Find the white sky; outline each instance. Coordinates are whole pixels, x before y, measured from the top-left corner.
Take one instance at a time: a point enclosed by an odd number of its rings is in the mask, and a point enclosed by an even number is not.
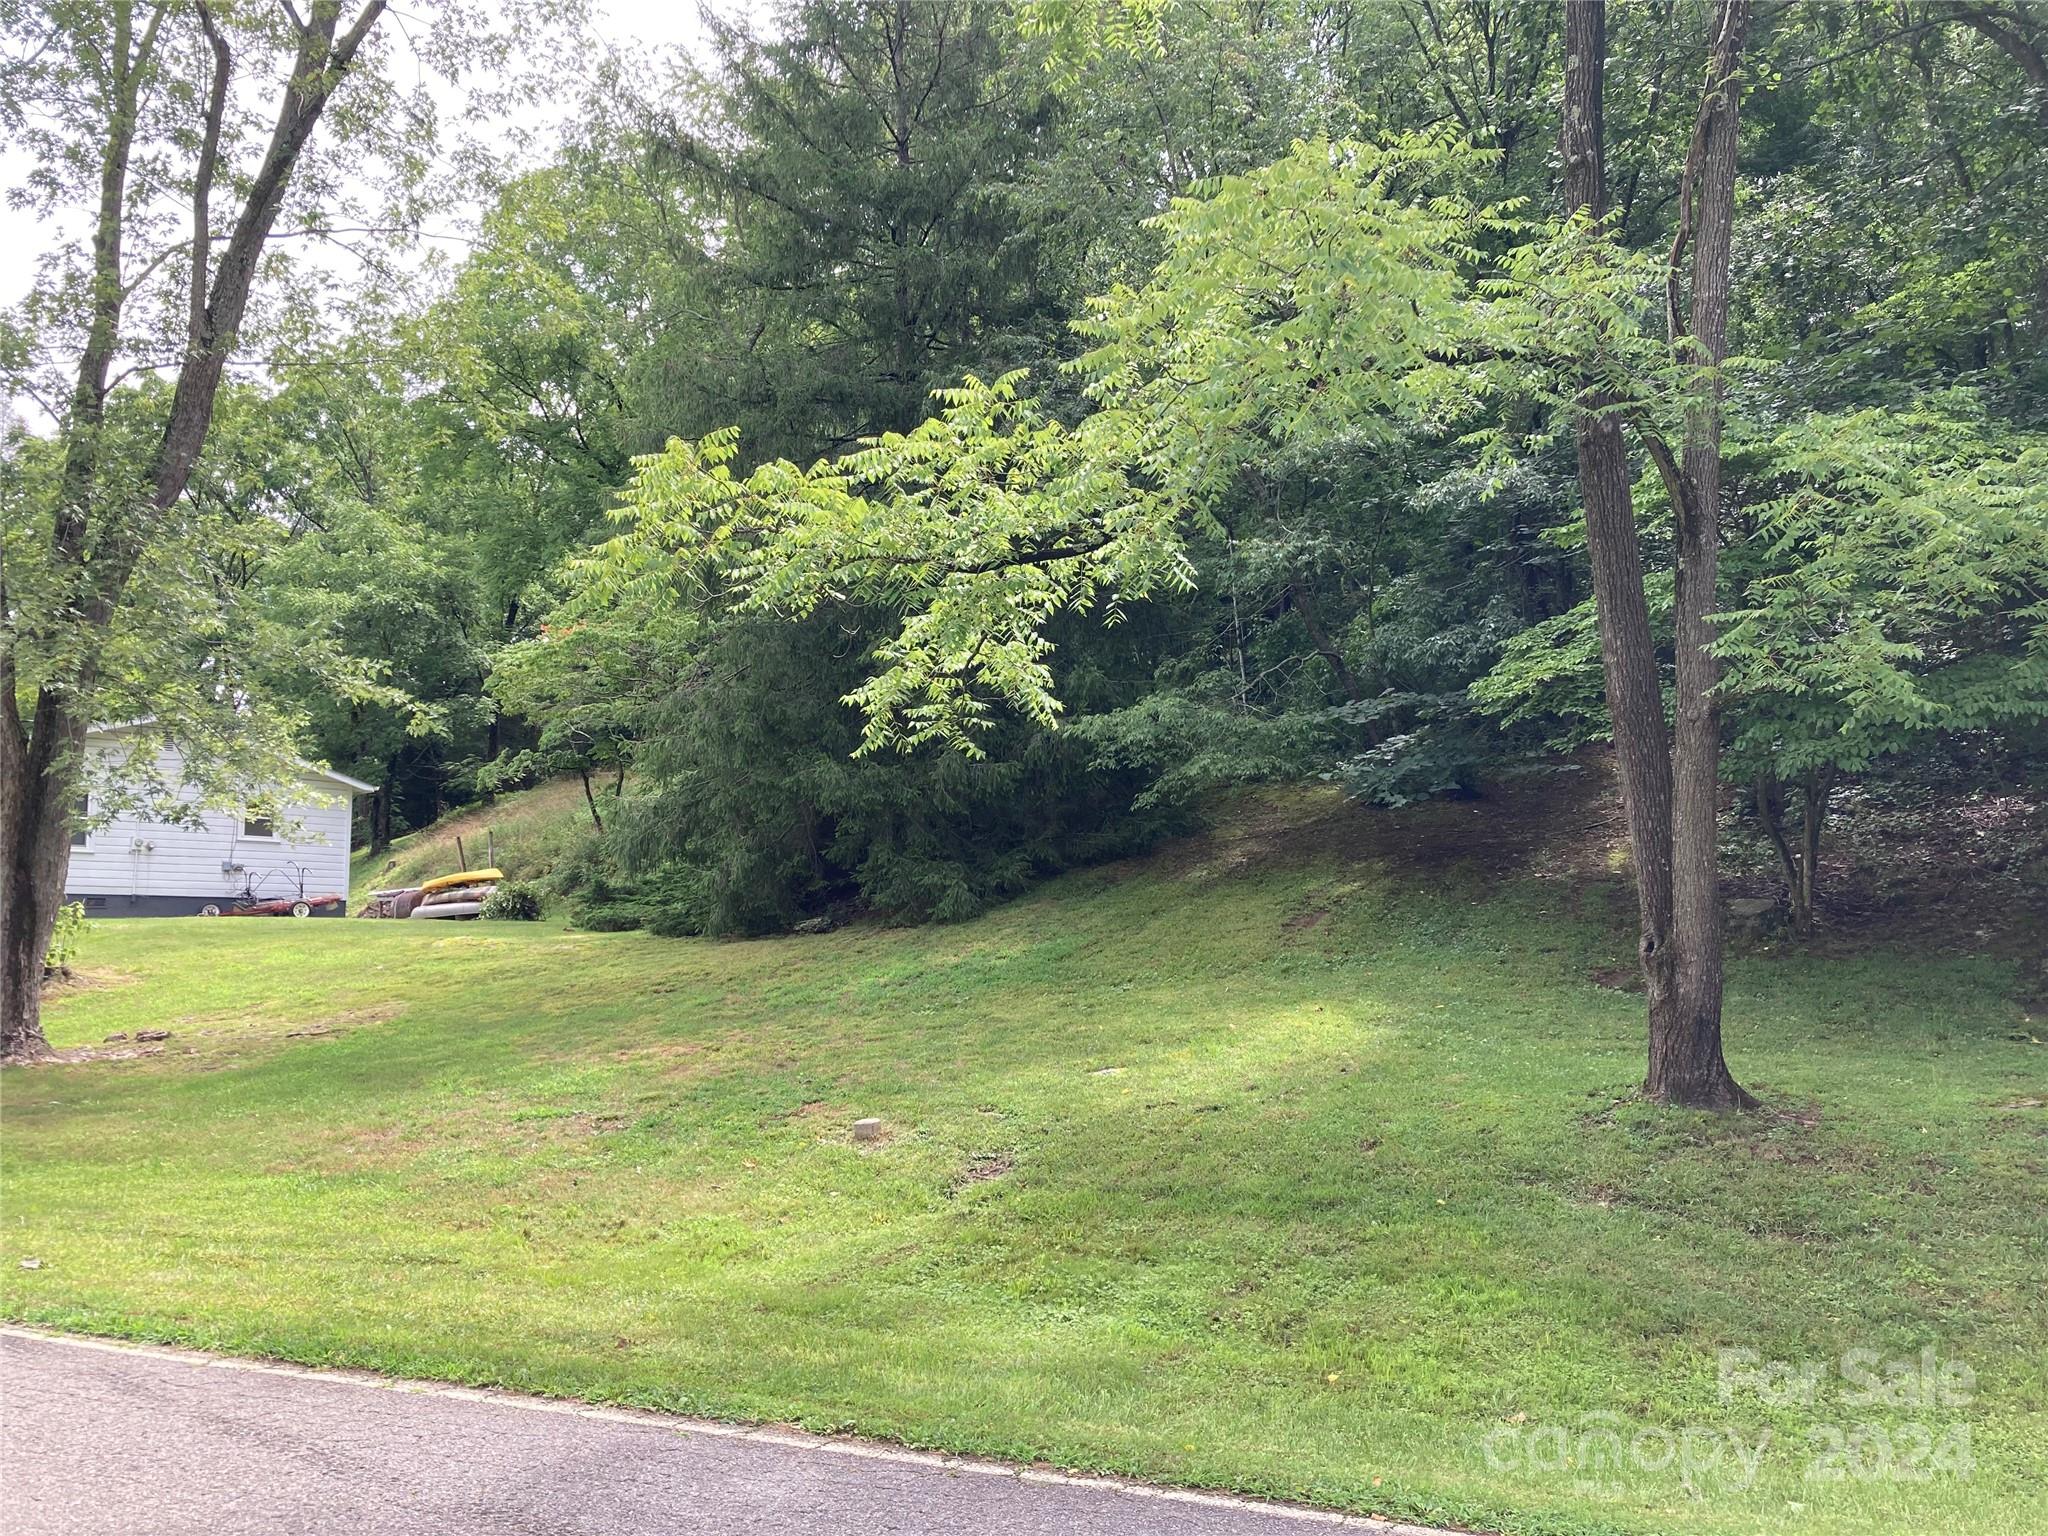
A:
[[[619,47],[637,43],[659,51],[678,45],[694,50],[701,46],[704,34],[695,0],[592,0],[598,34],[606,42]],[[74,209],[51,220],[32,222],[8,209],[5,238],[0,240],[0,305],[12,306],[25,296],[33,282],[38,258],[67,240],[82,240],[88,210]],[[31,167],[28,158],[12,145],[0,147],[0,185],[12,188],[21,184]],[[435,227],[462,231],[472,226],[482,210],[470,207],[453,209]],[[714,8],[725,14],[742,14],[755,8],[744,0],[718,0]],[[564,96],[563,109],[574,106],[573,96]]]

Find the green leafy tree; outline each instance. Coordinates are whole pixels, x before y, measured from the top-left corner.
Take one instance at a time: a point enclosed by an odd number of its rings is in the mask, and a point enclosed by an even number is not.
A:
[[[0,1056],[23,1058],[45,1051],[39,1018],[40,966],[61,899],[85,734],[114,692],[104,685],[136,648],[131,615],[158,605],[134,600],[138,571],[159,587],[156,550],[190,551],[196,542],[183,498],[207,435],[229,354],[245,327],[258,268],[314,134],[338,89],[351,78],[385,6],[378,0],[350,9],[322,0],[300,17],[252,22],[238,11],[117,3],[13,10],[5,126],[26,137],[39,165],[31,196],[95,202],[90,254],[30,300],[41,346],[69,348],[76,361],[60,407],[61,467],[42,495],[10,507],[0,659],[0,855],[7,890],[0,922]],[[161,351],[175,370],[169,389],[114,401],[118,359]],[[275,123],[261,141],[229,101],[242,80],[277,79]],[[131,671],[116,682],[147,698],[165,691]],[[177,204],[188,218],[183,240],[173,231]]]
[[[2048,714],[2048,488],[2042,438],[2000,426],[1967,395],[1939,399],[1912,412],[1817,413],[1781,428],[1738,432],[1730,457],[1736,507],[1718,649],[1730,776],[1749,787],[1758,822],[1782,864],[1795,928],[1811,933],[1831,797],[1842,779],[1897,762],[1943,738],[2017,732]],[[1472,689],[1478,703],[1512,721],[1547,725],[1559,747],[1605,737],[1612,730],[1600,689],[1596,617],[1590,603],[1514,637],[1500,665]],[[1649,582],[1652,616],[1669,614],[1672,583],[1667,572]]]
[[[1795,927],[1811,932],[1823,832],[1836,782],[1949,735],[2007,732],[2048,717],[2048,439],[2002,432],[1982,419],[1925,408],[1908,413],[1869,411],[1806,420],[1777,432],[1759,449],[1773,492],[1755,506],[1735,605],[1723,616],[1719,653],[1726,659],[1735,706],[1730,765],[1752,784],[1758,819],[1783,865]],[[1797,797],[1797,820],[1787,816],[1788,793]]]
[[[495,654],[489,694],[505,712],[536,723],[535,743],[488,766],[482,783],[492,789],[568,772],[579,774],[594,827],[601,832],[605,823],[591,782],[592,773],[611,772],[614,799],[620,796],[637,741],[648,731],[655,706],[673,690],[678,669],[688,666],[695,625],[688,611],[609,594],[603,602],[578,592],[551,609],[537,636],[505,647]]]
[[[1719,905],[1711,831],[1719,738],[1711,723],[1710,599],[1717,542],[1698,509],[1718,506],[1719,422],[1715,373],[1724,346],[1734,157],[1734,83],[1747,7],[1725,6],[1687,171],[1688,221],[1672,254],[1664,353],[1646,340],[1617,357],[1606,334],[1641,335],[1602,241],[1601,16],[1590,7],[1567,36],[1580,91],[1566,109],[1570,223],[1481,290],[1472,285],[1482,241],[1512,235],[1504,213],[1476,201],[1469,186],[1491,160],[1440,136],[1401,138],[1383,147],[1310,141],[1265,171],[1221,180],[1205,198],[1178,201],[1159,221],[1166,252],[1145,287],[1112,289],[1084,328],[1098,345],[1082,361],[1095,409],[1071,430],[1018,400],[1014,378],[945,392],[943,413],[840,462],[806,471],[781,462],[735,477],[729,436],[645,461],[633,494],[643,536],[738,583],[751,607],[800,615],[847,587],[904,615],[873,676],[849,696],[866,714],[863,750],[942,741],[972,753],[994,695],[1048,727],[1057,717],[1045,627],[1054,614],[1192,585],[1183,519],[1213,526],[1216,504],[1260,460],[1337,440],[1393,441],[1456,427],[1499,382],[1481,363],[1489,356],[1530,354],[1541,376],[1576,367],[1571,393],[1613,691],[1641,885],[1652,1015],[1649,1090],[1658,1099],[1723,1108],[1744,1102],[1719,1049]],[[1677,514],[1687,596],[1679,608],[1682,707],[1675,755],[1659,703],[1621,429],[1628,419],[1657,463]],[[1689,241],[1697,252],[1689,325],[1682,327],[1677,257]],[[1658,405],[1683,415],[1683,454],[1666,446]]]
[[[917,422],[936,383],[1073,346],[1063,324],[1078,296],[1072,261],[1101,210],[1059,211],[1030,191],[1057,139],[1046,75],[1001,6],[788,6],[769,37],[736,26],[718,32],[719,72],[616,130],[619,144],[638,147],[611,170],[623,182],[673,188],[669,262],[652,302],[672,322],[632,353],[624,385],[635,432],[663,428],[690,437],[737,422],[746,454],[832,455],[877,429]],[[688,649],[645,690],[613,695],[630,708],[594,727],[592,699],[570,682],[572,649],[610,623],[580,577],[538,641],[500,659],[500,669],[531,669],[493,690],[519,702],[537,738],[523,766],[592,766],[628,749],[636,766],[633,797],[603,813],[607,852],[632,866],[621,878],[659,887],[667,926],[754,931],[851,899],[901,914],[963,915],[1018,881],[1017,870],[1055,867],[1118,810],[1098,788],[1137,780],[1124,768],[1090,776],[1080,744],[1038,742],[1029,729],[998,731],[979,767],[907,774],[897,765],[849,759],[842,693],[859,683],[863,656],[893,627],[893,614],[850,594],[814,605],[791,634],[733,603],[723,578],[678,584],[664,595],[693,627]],[[1107,659],[1143,649],[1133,631],[1084,649],[1069,677],[1085,695]],[[646,613],[637,595],[620,612]]]
[[[1064,317],[1060,288],[1047,283],[1038,229],[1023,218],[1009,187],[1040,153],[1052,106],[1044,74],[999,7],[970,0],[896,0],[857,7],[800,0],[781,8],[770,31],[712,21],[719,70],[703,94],[699,120],[657,122],[657,143],[694,170],[702,198],[716,211],[717,259],[699,277],[713,323],[690,327],[688,367],[669,369],[657,400],[665,417],[692,432],[736,422],[762,451],[805,457],[846,447],[878,431],[909,428],[923,416],[931,389],[971,369],[997,370],[1039,357]]]
[[[217,425],[212,452],[222,489],[289,529],[282,548],[249,572],[251,621],[275,633],[280,661],[262,669],[264,695],[298,715],[300,740],[322,757],[381,786],[365,805],[371,845],[544,766],[522,721],[507,717],[488,688],[500,651],[530,639],[554,595],[553,572],[597,530],[627,466],[631,361],[660,330],[654,297],[664,281],[666,245],[652,225],[651,191],[619,185],[581,141],[554,164],[511,180],[485,218],[481,237],[443,295],[416,315],[369,303],[353,315],[354,330],[297,358],[285,385]],[[347,666],[376,686],[336,687],[336,668]]]
[[[256,719],[215,562],[260,532],[218,520],[189,496],[232,356],[287,330],[257,294],[285,236],[319,239],[416,220],[427,200],[435,108],[419,69],[396,70],[383,0],[276,7],[54,0],[1,11],[7,54],[0,122],[35,161],[17,205],[38,214],[63,205],[89,209],[89,241],[54,261],[9,323],[9,394],[39,401],[55,425],[55,461],[17,440],[7,482],[0,662],[0,1056],[40,1054],[39,967],[64,884],[85,732],[109,713],[148,713],[186,748],[197,783],[250,770],[265,750],[281,754],[283,732]],[[415,32],[425,64],[447,70],[502,53],[508,33],[459,8]],[[270,287],[285,309],[309,290],[286,282]],[[233,742],[226,757],[205,751],[206,742]],[[213,730],[180,730],[204,712]],[[123,387],[136,368],[153,382]]]
[[[1260,173],[1224,179],[1207,199],[1179,201],[1160,221],[1170,250],[1145,288],[1120,290],[1100,301],[1083,330],[1098,344],[1082,361],[1097,408],[1071,429],[1020,395],[1020,374],[940,392],[943,409],[908,433],[886,433],[860,452],[805,468],[780,460],[737,475],[738,433],[726,430],[643,459],[627,499],[634,518],[612,555],[628,565],[664,553],[740,590],[742,610],[802,615],[846,591],[905,616],[877,651],[882,665],[853,696],[866,715],[863,750],[940,741],[971,752],[999,697],[1045,726],[1058,719],[1045,626],[1059,612],[1122,604],[1193,585],[1182,518],[1202,519],[1247,463],[1271,447],[1375,433],[1394,440],[1410,424],[1456,414],[1474,401],[1475,381],[1457,357],[1459,338],[1474,335],[1462,243],[1494,215],[1452,189],[1413,199],[1411,189],[1485,164],[1484,158],[1437,137],[1381,147],[1311,143]]]
[[[670,180],[643,169],[643,146],[597,126],[553,165],[517,178],[501,194],[447,298],[403,330],[401,339],[433,389],[419,407],[433,414],[441,435],[434,452],[421,456],[420,476],[436,502],[431,516],[458,537],[483,610],[497,619],[492,643],[529,637],[551,592],[546,586],[557,566],[604,526],[604,514],[629,473],[637,422],[635,367],[658,346],[687,346],[689,292],[677,267],[697,259],[693,227],[680,234],[664,228],[663,217],[683,195]]]

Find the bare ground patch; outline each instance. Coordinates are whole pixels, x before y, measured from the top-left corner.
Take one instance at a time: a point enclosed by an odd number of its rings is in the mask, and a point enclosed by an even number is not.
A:
[[[1463,864],[1494,876],[1519,872],[1611,880],[1626,868],[1626,830],[1608,755],[1590,751],[1551,771],[1518,775],[1487,786],[1475,796],[1441,799],[1390,810],[1348,799],[1337,788],[1249,794],[1230,802],[1228,816],[1207,830],[1163,843],[1159,850],[1103,867],[1102,877],[1111,883],[1145,871],[1200,882],[1327,860],[1370,860],[1392,870],[1436,877],[1446,868]],[[1307,928],[1319,920],[1306,911],[1287,926]]]
[[[1391,875],[1438,883],[1454,871],[1494,878],[1524,876],[1555,883],[1566,912],[1576,914],[1588,899],[1613,898],[1615,920],[1632,927],[1631,873],[1625,815],[1611,753],[1594,748],[1552,768],[1487,784],[1479,793],[1388,810],[1350,801],[1337,789],[1254,791],[1232,798],[1215,825],[1097,871],[1107,885],[1143,875],[1201,883],[1338,860],[1371,862]],[[2013,960],[2019,971],[2021,1002],[2048,1002],[2048,842],[2048,796],[2014,790],[1906,804],[1884,803],[1845,787],[1825,844],[1819,894],[1820,935],[1802,947],[1821,953],[1855,953],[1878,943],[1915,942],[1949,952],[1990,954]],[[1732,788],[1724,790],[1723,821],[1740,850],[1728,862],[1723,885],[1728,898],[1778,896],[1784,879]],[[1305,890],[1300,909],[1281,920],[1283,934],[1301,934],[1322,924],[1334,903]],[[1634,991],[1633,967],[1616,965],[1592,973],[1595,985]]]
[[[46,976],[42,984],[43,997],[52,999],[75,994],[134,984],[141,979],[133,973],[112,968],[66,968],[54,976]]]
[[[743,1047],[756,1042],[750,1037],[737,1031],[714,1036],[678,1038],[644,1043],[607,1052],[608,1060],[673,1081],[694,1081],[721,1075],[747,1060]]]
[[[135,1044],[118,1042],[56,1049],[48,1055],[19,1063],[26,1066],[63,1065],[122,1062],[165,1055],[165,1046],[159,1043]]]
[[[406,1004],[393,1000],[341,1009],[312,1018],[291,1020],[276,1019],[265,1015],[245,1015],[230,1022],[215,1015],[189,1015],[174,1021],[168,1026],[174,1038],[185,1041],[234,1042],[274,1039],[318,1038],[344,1033],[355,1029],[390,1022],[406,1012]]]
[[[2011,790],[1965,797],[1927,797],[1924,804],[1886,803],[1851,786],[1838,791],[1821,859],[1816,905],[1820,933],[1807,947],[1821,953],[1853,953],[1875,942],[1916,944],[1940,952],[1992,954],[2014,961],[2020,972],[2022,996],[2048,1000],[2048,949],[2040,939],[2048,927],[2048,797]],[[1730,868],[1726,883],[1732,896],[1775,896],[1784,888],[1782,875],[1759,837],[1747,846],[1746,861]]]
[[[1014,1154],[1007,1152],[992,1152],[975,1156],[954,1177],[948,1190],[949,1195],[956,1195],[967,1189],[1001,1178],[1013,1170],[1017,1160]]]
[[[278,1041],[310,1040],[330,1037],[397,1018],[405,1011],[403,1004],[389,1002],[346,1009],[308,1020],[280,1020],[259,1016],[228,1022],[215,1015],[193,1015],[180,1018],[163,1027],[113,1032],[97,1043],[61,1048],[27,1065],[65,1065],[115,1063],[162,1057],[213,1057],[231,1055],[242,1045]]]

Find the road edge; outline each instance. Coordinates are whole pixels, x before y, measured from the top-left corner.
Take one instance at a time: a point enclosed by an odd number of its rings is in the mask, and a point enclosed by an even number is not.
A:
[[[981,1475],[1009,1477],[1021,1482],[1082,1487],[1139,1498],[1290,1519],[1312,1525],[1371,1532],[1378,1536],[1471,1536],[1465,1532],[1216,1491],[1168,1486],[1114,1476],[1065,1472],[995,1459],[917,1450],[889,1442],[848,1435],[819,1435],[787,1425],[755,1425],[706,1419],[658,1411],[386,1375],[354,1368],[305,1366],[297,1363],[6,1323],[0,1325],[0,1339],[15,1338],[88,1350],[143,1355],[201,1367],[292,1377],[336,1385],[497,1404],[522,1410],[645,1426],[687,1435],[747,1440],[796,1450]]]

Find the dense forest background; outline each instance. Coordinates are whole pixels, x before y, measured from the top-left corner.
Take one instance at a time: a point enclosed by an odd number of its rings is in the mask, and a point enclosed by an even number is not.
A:
[[[1026,368],[1039,399],[1072,421],[1088,407],[1072,371],[1089,298],[1142,280],[1161,257],[1160,212],[1286,155],[1296,139],[1448,131],[1494,151],[1483,194],[1509,212],[1558,204],[1559,7],[1480,0],[1166,4],[1155,49],[1106,49],[1064,70],[1006,6],[902,0],[789,4],[753,25],[714,21],[708,59],[613,60],[551,161],[504,184],[460,269],[422,301],[388,285],[282,367],[226,391],[191,495],[272,531],[220,569],[249,619],[292,643],[255,647],[261,688],[293,714],[304,751],[385,788],[364,807],[360,839],[378,846],[457,807],[563,772],[585,776],[592,836],[558,878],[587,921],[679,932],[763,932],[851,904],[901,916],[964,917],[1046,871],[1142,845],[1221,785],[1327,779],[1384,803],[1475,791],[1505,773],[1555,770],[1606,732],[1571,440],[1537,403],[1505,402],[1500,421],[1274,450],[1242,475],[1192,537],[1193,590],[1054,621],[1057,731],[999,709],[977,756],[857,752],[863,719],[847,702],[897,618],[850,595],[789,621],[696,587],[638,605],[587,574],[640,454],[737,427],[737,466],[835,456],[928,415],[933,391]],[[2048,622],[2038,526],[2009,526],[2048,445],[2048,20],[2031,4],[1764,5],[1751,30],[1737,196],[1723,566],[1727,631],[1729,827],[1814,895],[1806,846],[1856,806],[1952,804],[2048,770]],[[1633,251],[1669,246],[1707,46],[1705,7],[1645,0],[1611,16],[1606,127],[1616,223]],[[1797,649],[1742,638],[1803,583],[1840,621]],[[1669,590],[1669,536],[1644,519],[1652,591]]]

